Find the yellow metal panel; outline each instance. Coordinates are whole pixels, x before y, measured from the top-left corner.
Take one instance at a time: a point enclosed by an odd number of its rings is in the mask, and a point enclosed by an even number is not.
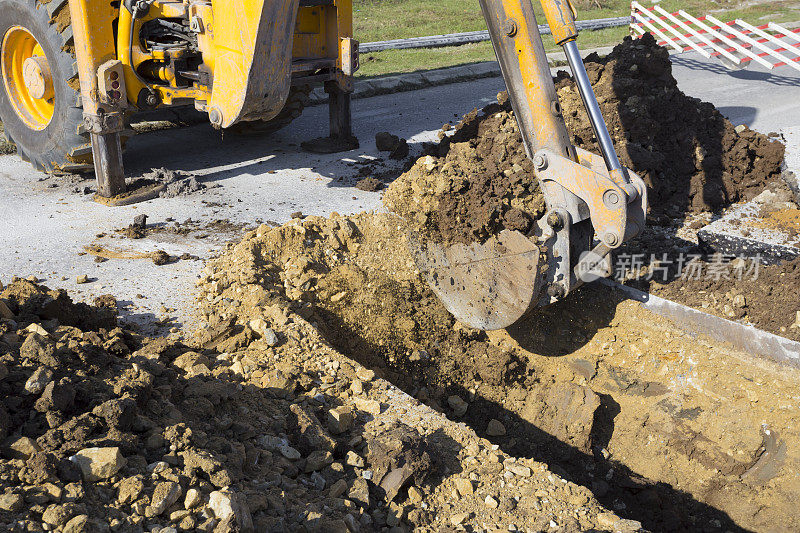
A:
[[[291,82],[291,45],[299,0],[215,0],[212,5],[214,21],[213,36],[215,55],[214,80],[209,108],[209,115],[213,123],[222,127],[227,127],[242,119],[269,119],[279,112],[286,100]]]
[[[301,7],[298,12],[295,33],[300,34],[306,33],[317,34],[321,32],[321,23],[323,6],[316,6],[312,7]]]

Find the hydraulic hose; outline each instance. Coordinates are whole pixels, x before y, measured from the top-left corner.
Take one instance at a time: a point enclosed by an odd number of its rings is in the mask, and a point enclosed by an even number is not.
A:
[[[588,114],[591,125],[598,142],[602,156],[609,172],[620,171],[622,167],[617,154],[586,71],[584,64],[577,47],[576,41],[572,39],[562,43],[580,95]],[[627,175],[624,171],[622,175],[628,184],[629,180]]]
[[[139,75],[133,64],[133,46],[135,34],[134,30],[135,22],[140,10],[140,2],[132,2],[132,8],[129,10],[126,2],[122,2],[120,7],[117,42],[118,58],[124,67],[123,71],[125,78],[127,97],[130,102],[136,103],[139,97],[138,93],[142,87],[150,89],[150,84]]]

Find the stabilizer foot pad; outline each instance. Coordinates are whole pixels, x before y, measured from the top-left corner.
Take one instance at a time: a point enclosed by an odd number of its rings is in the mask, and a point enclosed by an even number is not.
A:
[[[309,152],[321,154],[328,154],[349,151],[359,148],[359,143],[357,138],[352,136],[348,138],[340,137],[322,137],[301,143],[301,147],[305,150]]]

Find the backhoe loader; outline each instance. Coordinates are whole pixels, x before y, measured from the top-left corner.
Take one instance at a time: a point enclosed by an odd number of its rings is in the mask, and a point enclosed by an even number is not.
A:
[[[8,139],[16,144],[19,155],[44,172],[77,172],[94,168],[100,198],[126,193],[122,154],[129,118],[142,111],[188,104],[206,114],[214,127],[223,128],[257,120],[275,129],[300,113],[304,98],[313,84],[322,84],[329,96],[329,135],[304,144],[310,151],[329,152],[352,150],[359,145],[352,133],[350,103],[353,73],[358,69],[358,43],[352,36],[352,0],[0,0],[0,66],[4,83],[0,96],[0,116]],[[527,152],[544,193],[547,212],[532,235],[506,230],[483,243],[445,247],[413,235],[410,248],[421,273],[447,308],[464,323],[483,330],[507,327],[533,308],[555,302],[586,281],[608,274],[608,253],[643,230],[647,201],[643,181],[619,162],[576,45],[575,11],[568,0],[540,0],[553,36],[564,49],[600,148],[600,156],[572,146],[561,112],[531,0],[479,0]]]

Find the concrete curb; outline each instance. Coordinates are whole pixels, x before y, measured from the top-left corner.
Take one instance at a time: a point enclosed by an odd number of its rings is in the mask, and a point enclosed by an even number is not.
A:
[[[501,73],[499,65],[496,61],[488,61],[479,63],[387,76],[356,80],[352,97],[356,99],[407,91],[485,78],[500,77]],[[310,105],[319,105],[327,102],[327,96],[321,88],[315,88],[310,95]],[[582,58],[595,52],[602,56],[609,54],[614,47],[609,46],[581,51]],[[564,52],[555,52],[547,56],[551,64],[556,61],[566,62]],[[553,67],[555,71],[562,67]]]

